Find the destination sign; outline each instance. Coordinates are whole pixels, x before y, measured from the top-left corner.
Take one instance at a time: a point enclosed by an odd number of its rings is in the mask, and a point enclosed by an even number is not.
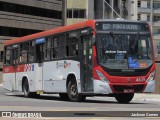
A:
[[[149,31],[149,26],[145,23],[137,23],[123,22],[97,22],[96,25],[96,29],[100,31],[114,31],[112,30],[117,31],[122,31],[120,30],[133,32],[136,31],[136,32],[139,31],[144,32]]]

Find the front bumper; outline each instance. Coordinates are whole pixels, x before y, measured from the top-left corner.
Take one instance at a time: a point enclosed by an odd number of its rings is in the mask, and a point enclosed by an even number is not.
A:
[[[150,93],[155,91],[155,80],[150,81],[148,82],[146,87],[145,88],[143,92],[146,93]]]
[[[121,84],[115,83],[117,84],[113,83],[115,84],[103,82],[99,80],[94,80],[94,93],[97,94],[105,94],[120,93],[124,93],[124,90],[131,90],[133,89],[135,93],[149,93],[154,92],[155,88],[155,80],[153,80],[147,83],[148,84],[144,83],[138,84],[135,83],[131,84],[133,83],[127,84]]]

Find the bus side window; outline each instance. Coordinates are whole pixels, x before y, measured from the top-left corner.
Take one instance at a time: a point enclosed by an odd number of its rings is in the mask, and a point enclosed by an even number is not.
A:
[[[54,59],[55,59],[57,55],[57,51],[56,48],[58,45],[58,37],[54,37],[52,41],[52,45],[51,58]]]
[[[78,54],[78,38],[74,37],[68,38],[70,37],[67,37],[66,42],[66,56],[77,56]]]
[[[66,46],[66,56],[69,56],[69,46]]]
[[[52,59],[56,57],[57,52],[56,52],[55,48],[52,48]]]
[[[12,48],[12,63],[13,65],[17,65],[18,63],[18,58],[19,60],[18,55],[18,47],[14,48]]]
[[[29,56],[28,58],[29,54],[29,43],[25,43],[20,45],[22,46],[20,47],[21,51],[20,56],[21,58],[19,58],[19,61],[21,63],[27,63],[28,61]],[[21,61],[20,60],[21,59]]]
[[[37,55],[36,53],[37,57],[37,62],[39,63],[43,62],[44,56],[44,44],[38,44],[36,47],[36,51]]]
[[[10,47],[9,47],[5,49],[5,63],[6,65],[10,65],[11,63],[11,51]]]
[[[78,53],[78,47],[79,49],[78,44],[77,42],[75,45],[75,54],[77,57]]]
[[[52,43],[51,55],[52,59],[59,58],[65,57],[64,56],[64,50],[65,52],[64,48],[65,40],[65,36],[66,35],[62,34],[61,35],[54,37]]]
[[[30,41],[29,48],[29,56],[28,54],[29,58],[29,62],[34,62],[34,41],[32,41],[31,43]]]
[[[70,46],[70,54],[71,56],[75,56],[78,55],[78,44],[72,44],[74,45]]]
[[[65,40],[65,36],[66,35],[62,34],[58,37],[58,46],[56,52],[57,50],[57,57],[60,58],[64,57],[64,56],[65,52],[64,54],[65,49],[64,51]]]
[[[50,60],[51,58],[51,49],[52,41],[52,37],[48,37],[47,39],[46,37],[45,49],[44,47],[45,51],[45,60]]]

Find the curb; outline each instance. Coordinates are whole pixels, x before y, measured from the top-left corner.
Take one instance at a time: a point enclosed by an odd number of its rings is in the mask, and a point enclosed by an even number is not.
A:
[[[153,94],[149,93],[151,94],[147,93],[146,94],[142,93],[136,93],[133,99],[143,101],[147,101],[145,102],[151,101],[160,102],[160,94]]]

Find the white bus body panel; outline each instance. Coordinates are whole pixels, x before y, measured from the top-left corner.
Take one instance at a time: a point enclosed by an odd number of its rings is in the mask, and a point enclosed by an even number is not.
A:
[[[35,86],[37,85],[35,84],[36,78],[36,74],[35,70],[37,70],[35,66],[37,65],[34,64],[26,64],[22,65],[17,65],[17,69],[16,71],[18,72],[14,73],[16,72],[8,73],[3,73],[4,88],[11,91],[22,91],[22,81],[23,77],[26,77],[28,81],[30,90],[31,92],[35,92],[36,90]],[[8,67],[6,68],[10,69],[13,67]]]
[[[94,93],[97,94],[106,94],[113,93],[109,85],[109,83],[104,82],[100,80],[94,80],[96,79],[93,80],[94,86]]]
[[[25,76],[27,78],[29,85],[30,92],[42,91],[47,92],[67,92],[66,83],[67,78],[69,74],[74,74],[76,78],[77,82],[78,90],[79,94],[81,92],[80,75],[80,64],[78,61],[68,60],[62,60],[60,61],[53,61],[41,63],[36,63],[20,65],[17,65],[17,72],[15,73],[4,73],[3,76],[4,84],[4,88],[11,91],[22,91],[22,80]]]
[[[60,60],[62,61],[57,61],[45,62],[44,65],[43,69],[43,73],[44,85],[43,83],[44,91],[47,92],[67,92],[66,84],[67,78],[69,74],[74,74],[76,78],[76,80],[81,80],[80,79],[80,70],[79,63],[78,61],[66,60]],[[78,90],[80,93],[80,89]],[[78,88],[80,88],[80,87],[79,85]],[[76,82],[78,83],[80,81]]]
[[[13,91],[13,83],[14,85],[13,79],[13,75],[14,77],[13,73],[6,73],[8,74],[3,74],[3,88],[4,88],[10,91]]]
[[[35,79],[34,77],[35,89],[36,91],[40,91],[43,90],[43,69],[44,63],[36,63],[35,66],[35,70],[34,75]]]

